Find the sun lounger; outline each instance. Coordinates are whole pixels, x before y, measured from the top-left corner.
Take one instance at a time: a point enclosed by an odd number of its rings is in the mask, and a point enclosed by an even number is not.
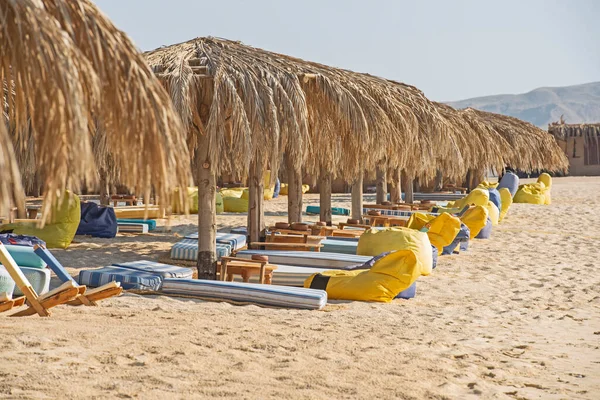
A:
[[[164,278],[170,278],[191,279],[193,274],[193,269],[182,267],[145,260],[144,260],[130,262],[116,263],[112,265],[121,268],[145,272],[160,276]]]
[[[329,237],[324,240],[320,243],[324,246],[321,248],[321,252],[348,254],[355,255],[356,253],[358,241],[357,239],[349,238],[345,238]],[[347,239],[345,240],[339,240],[341,239]]]
[[[332,215],[349,216],[350,214],[350,209],[339,207],[332,207],[331,210]],[[319,215],[320,213],[320,206],[307,206],[306,211],[307,214],[312,215]]]
[[[315,310],[322,309],[327,303],[327,295],[325,291],[312,289],[245,283],[199,280],[175,279],[165,279],[160,292],[168,295],[192,297],[208,300],[248,304],[255,304],[263,306]]]
[[[93,270],[82,270],[78,277],[79,284],[91,287],[99,287],[114,282],[120,283],[121,287],[125,290],[154,291],[159,289],[162,281],[162,277],[156,274],[152,273],[112,266],[105,267]]]
[[[427,212],[428,211],[418,210],[410,210],[412,211],[404,210],[395,210],[381,209],[376,210],[379,211],[382,216],[408,217],[412,216],[412,214],[419,213],[435,215],[439,215],[439,213]],[[368,214],[368,213],[370,209],[366,208],[363,208],[363,214]]]
[[[179,260],[196,261],[198,256],[198,239],[183,239],[173,245],[170,255],[171,259],[175,260]],[[220,258],[224,256],[229,256],[232,252],[232,246],[229,244],[225,244],[217,243],[216,246],[217,257]]]
[[[346,254],[321,252],[299,251],[259,250],[242,250],[236,253],[236,257],[251,259],[252,255],[257,254],[269,256],[269,263],[277,265],[290,265],[302,267],[307,267],[333,269],[351,269],[357,265],[361,265],[373,258],[369,256],[362,256]]]
[[[118,232],[123,233],[148,233],[150,227],[146,224],[140,223],[123,223],[119,222],[117,223],[118,227]]]
[[[149,206],[146,208],[145,206],[133,207],[129,207],[114,207],[115,214],[117,219],[142,219],[147,218],[152,219],[159,218],[163,218],[164,216],[159,207],[155,206]]]
[[[152,219],[146,219],[148,220],[140,219],[128,219],[124,218],[126,219],[117,219],[117,223],[126,223],[143,224],[148,225],[148,231],[152,231],[156,229],[156,221]]]
[[[246,235],[241,234],[218,232],[216,232],[216,240],[217,244],[231,245],[232,250],[238,250],[244,248],[247,244],[247,240]],[[194,233],[185,236],[185,239],[191,239],[198,240],[198,233]]]
[[[70,305],[79,305],[96,306],[98,301],[122,294],[122,289],[119,283],[115,282],[111,282],[94,289],[89,289],[85,286],[80,286],[53,255],[49,250],[44,247],[36,245],[33,250],[38,257],[45,262],[48,266],[57,276],[61,282],[65,283],[71,281],[78,287],[79,291],[76,298],[69,302]]]
[[[36,313],[41,316],[50,316],[49,309],[58,305],[66,303],[72,300],[78,295],[79,291],[72,281],[67,282],[56,289],[49,292],[44,295],[40,296],[35,292],[24,274],[19,268],[10,254],[4,245],[0,244],[0,261],[4,266],[19,289],[24,294],[28,301],[29,307],[13,315],[14,316],[22,316],[31,315]]]
[[[457,200],[462,198],[466,195],[462,193],[414,193],[413,196],[414,200],[419,200],[419,201],[423,200],[440,201],[448,201]]]

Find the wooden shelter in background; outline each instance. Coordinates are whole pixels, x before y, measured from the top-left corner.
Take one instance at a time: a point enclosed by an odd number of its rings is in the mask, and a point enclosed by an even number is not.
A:
[[[548,127],[548,131],[554,138],[568,159],[569,165],[569,174],[577,176],[600,176],[600,123],[584,124],[567,124],[563,121],[551,123]]]

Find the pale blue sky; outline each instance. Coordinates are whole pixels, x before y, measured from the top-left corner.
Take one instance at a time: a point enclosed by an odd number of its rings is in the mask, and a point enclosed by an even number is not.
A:
[[[381,76],[417,86],[431,99],[441,101],[456,100],[485,95],[526,92],[541,86],[563,86],[600,80],[600,0],[432,0],[428,1],[380,0],[306,0],[300,1],[250,0],[95,0],[101,9],[145,51],[202,36],[213,36],[242,41],[246,44],[330,65]]]

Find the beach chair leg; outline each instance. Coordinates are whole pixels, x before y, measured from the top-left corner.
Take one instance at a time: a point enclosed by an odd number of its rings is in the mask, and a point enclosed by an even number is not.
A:
[[[40,316],[48,317],[52,314],[38,301],[37,295],[30,285],[19,287],[19,288],[26,297],[28,302],[29,308],[25,310],[19,313],[25,312],[29,312],[23,315],[32,315],[36,313]],[[10,315],[15,316],[20,313]]]
[[[14,306],[14,302],[13,300],[10,300],[0,303],[0,312],[4,312],[9,310],[13,308]]]
[[[75,298],[78,294],[78,288],[74,287],[66,290],[61,291],[57,293],[52,296],[46,298],[41,301],[35,301],[43,311],[47,313],[46,317],[50,315],[48,309],[66,303]],[[30,303],[30,307],[24,310],[17,313],[11,315],[11,317],[15,317],[26,316],[32,315],[39,311]]]

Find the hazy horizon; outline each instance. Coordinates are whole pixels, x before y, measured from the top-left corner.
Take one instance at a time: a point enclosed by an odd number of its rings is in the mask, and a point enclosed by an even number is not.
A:
[[[356,0],[320,2],[315,0],[307,0],[300,5],[272,0],[206,2],[190,0],[172,0],[168,2],[156,0],[95,0],[99,7],[144,51],[202,36],[213,36],[242,41],[246,44],[308,60],[400,81],[418,87],[432,100],[453,101],[483,96],[526,93],[539,87],[561,87],[600,81],[600,53],[596,42],[600,32],[600,27],[596,22],[600,14],[600,3],[592,0],[567,1],[563,0],[532,0],[522,3],[517,0],[509,0],[496,4],[471,0],[414,2],[381,0],[371,2],[368,7]]]

